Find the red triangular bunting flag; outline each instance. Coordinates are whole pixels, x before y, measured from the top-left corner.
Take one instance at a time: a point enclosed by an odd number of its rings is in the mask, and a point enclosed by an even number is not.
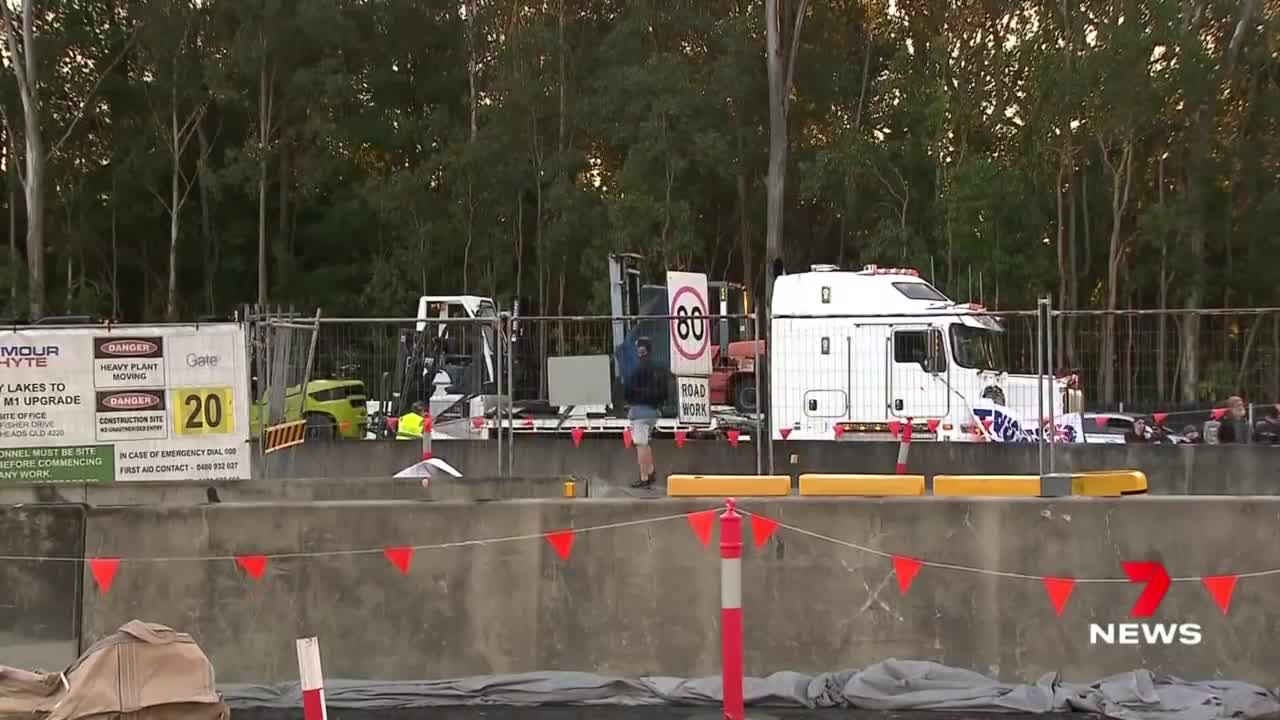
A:
[[[1169,413],[1162,412],[1153,414],[1153,419],[1157,426],[1163,426],[1166,422],[1169,416]]]
[[[1096,424],[1100,427],[1106,427],[1109,423],[1110,418],[1104,415],[1100,415],[1095,418]]]
[[[792,432],[792,428],[788,427],[785,427],[780,429],[781,436],[784,441],[788,439]]]
[[[699,540],[705,547],[709,547],[711,542],[715,519],[716,510],[708,510],[692,513],[687,516],[689,524]]]
[[[895,420],[889,422],[888,425],[890,431],[894,438],[898,437],[901,431],[901,423]]]
[[[732,446],[737,447],[739,443],[740,435],[740,431],[732,429],[727,431],[727,437],[729,442]]]
[[[688,433],[684,430],[677,430],[675,433],[675,444],[677,448],[683,448],[687,440]]]
[[[927,422],[927,426],[930,433],[936,433],[940,425],[940,420],[935,418],[936,419],[929,419]]]
[[[1224,576],[1204,577],[1202,581],[1222,611],[1224,615],[1228,614],[1231,600],[1239,578],[1236,574]]]
[[[1212,416],[1213,420],[1220,421],[1227,413],[1227,408],[1217,408],[1212,411]]]
[[[909,590],[914,580],[922,566],[922,561],[909,557],[896,555],[892,557],[901,593],[905,595]]]
[[[562,560],[567,560],[570,558],[575,537],[574,530],[570,529],[547,532],[545,536],[548,542],[555,550]]]
[[[629,448],[633,447],[634,440],[632,431],[630,427],[624,429],[623,434],[623,439],[624,447]]]
[[[524,418],[523,425],[530,428],[534,427],[535,423],[532,418]]]
[[[485,418],[481,417],[477,417],[472,419],[472,424],[474,428],[478,430],[483,428],[485,426],[486,422]]]
[[[414,548],[410,546],[403,546],[401,547],[390,547],[384,548],[384,553],[388,560],[405,575],[409,575],[412,560],[414,552]]]
[[[431,433],[433,429],[433,417],[429,415],[424,417],[423,422],[423,433]]]
[[[755,546],[758,548],[763,547],[773,535],[779,527],[780,523],[776,520],[758,515],[751,515],[752,531]]]
[[[834,434],[837,439],[842,438],[846,431],[844,426],[840,424],[834,425]]]
[[[251,577],[256,580],[260,580],[264,576],[268,562],[268,558],[264,555],[239,555],[235,559],[242,569]]]
[[[93,576],[99,587],[101,593],[105,595],[109,593],[121,563],[120,558],[90,558],[88,562]]]
[[[572,437],[575,447],[576,448],[580,447],[586,431],[580,427],[576,427],[572,429]]]
[[[1064,612],[1076,582],[1073,578],[1045,577],[1042,581],[1046,591],[1054,606],[1056,615],[1061,616]]]

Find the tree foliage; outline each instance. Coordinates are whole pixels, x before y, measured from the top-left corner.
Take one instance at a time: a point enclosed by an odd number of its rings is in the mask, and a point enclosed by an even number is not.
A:
[[[172,0],[26,0],[35,6],[35,63],[46,194],[38,241],[31,237],[22,172],[6,174],[15,222],[3,273],[13,315],[31,308],[140,320],[225,314],[249,300],[324,309],[327,315],[409,314],[416,293],[481,293],[544,314],[606,310],[602,271],[607,251],[641,252],[650,272],[685,267],[760,287],[764,278],[770,127],[765,0],[267,0],[258,3]],[[819,262],[912,264],[954,297],[1000,308],[1027,308],[1046,292],[1064,309],[1183,308],[1280,305],[1280,10],[1276,0],[828,0],[781,4],[805,13],[785,116],[790,128],[782,254],[793,271]],[[7,166],[22,169],[29,143],[14,62],[24,58],[21,4],[10,1],[4,104]],[[1193,386],[1200,371],[1181,374]]]

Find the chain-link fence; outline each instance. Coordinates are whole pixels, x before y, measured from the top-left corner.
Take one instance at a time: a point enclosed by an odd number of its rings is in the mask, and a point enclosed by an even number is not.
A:
[[[521,434],[623,434],[628,426],[625,378],[634,366],[636,339],[650,338],[655,362],[693,380],[686,385],[673,381],[655,431],[660,436],[735,433],[762,446],[779,438],[888,438],[891,423],[909,418],[921,424],[919,437],[970,437],[979,422],[973,408],[996,405],[1028,420],[1074,412],[1166,413],[1200,419],[1235,395],[1268,409],[1280,398],[1280,310],[1134,312],[990,311],[968,305],[916,315],[774,316],[769,342],[755,315],[712,316],[701,320],[669,316],[509,317],[487,304],[454,299],[424,304],[417,317],[372,319],[260,317],[254,339],[258,399],[267,399],[272,416],[283,385],[286,417],[322,415],[333,438],[386,439],[398,437],[394,421],[418,404],[434,418],[437,439],[500,440],[498,468],[509,468]],[[303,381],[308,395],[296,408],[290,399]]]
[[[1121,311],[1113,313],[1077,311],[1055,313],[1055,365],[1076,371],[1089,388],[1090,406],[1101,410],[1158,411],[1197,411],[1216,406],[1231,396],[1239,396],[1260,404],[1280,400],[1280,309],[1235,309],[1231,310],[1169,311]]]

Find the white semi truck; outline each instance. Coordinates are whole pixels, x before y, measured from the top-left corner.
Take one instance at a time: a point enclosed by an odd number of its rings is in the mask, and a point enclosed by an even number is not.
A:
[[[911,421],[919,439],[973,440],[986,434],[973,411],[975,401],[1006,406],[1021,418],[1035,419],[1040,414],[1040,377],[1008,373],[1000,348],[1005,334],[999,322],[978,306],[954,303],[912,270],[868,267],[856,272],[838,271],[834,266],[819,265],[806,272],[777,277],[773,294],[770,348],[770,415],[772,436],[815,440],[852,439],[886,433],[891,423]],[[1067,379],[1043,379],[1045,402],[1056,416],[1081,409],[1082,397]]]

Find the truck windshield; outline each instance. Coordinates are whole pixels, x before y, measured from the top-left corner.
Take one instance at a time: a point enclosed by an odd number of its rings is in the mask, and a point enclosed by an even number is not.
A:
[[[1003,369],[1004,363],[1003,332],[957,324],[952,326],[950,331],[955,361],[958,366],[973,369],[998,371]]]

